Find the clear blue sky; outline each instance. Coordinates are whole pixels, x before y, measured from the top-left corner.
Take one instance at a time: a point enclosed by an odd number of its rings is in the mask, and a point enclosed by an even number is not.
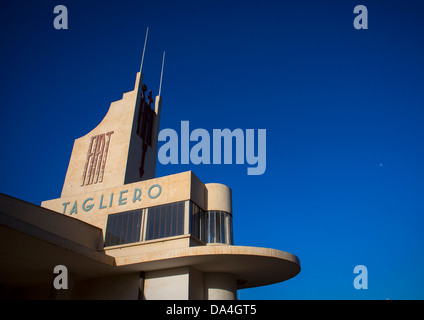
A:
[[[132,90],[140,62],[146,27],[150,29],[143,71],[146,84],[157,94],[162,54],[166,50],[161,128],[172,128],[179,132],[180,121],[188,120],[192,129],[267,129],[267,170],[263,176],[247,176],[245,165],[157,165],[157,176],[191,170],[204,182],[217,182],[229,185],[233,191],[234,227],[235,244],[275,248],[297,254],[303,268],[297,277],[279,284],[239,291],[240,299],[424,299],[424,94],[423,85],[424,63],[424,3],[419,1],[141,1],[1,1],[0,10],[0,110],[0,192],[37,204],[60,195],[74,140],[90,131],[102,120],[112,101],[119,100],[124,92]],[[69,13],[69,30],[55,30],[53,8],[59,4],[67,5]],[[367,5],[369,15],[368,30],[355,30],[353,8],[359,4]],[[353,268],[361,264],[368,268],[368,290],[355,290]]]

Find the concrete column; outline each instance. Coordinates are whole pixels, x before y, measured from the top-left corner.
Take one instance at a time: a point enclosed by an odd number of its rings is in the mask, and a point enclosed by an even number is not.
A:
[[[185,201],[184,206],[184,234],[190,234],[190,201]]]
[[[235,300],[237,295],[236,290],[236,279],[233,275],[226,273],[206,273],[205,276],[205,298],[208,300]]]

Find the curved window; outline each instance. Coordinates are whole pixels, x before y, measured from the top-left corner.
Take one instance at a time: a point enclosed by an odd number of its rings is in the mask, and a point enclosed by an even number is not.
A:
[[[192,222],[191,227],[191,233],[193,237],[205,243],[216,243],[233,244],[232,216],[230,213],[223,211],[204,211],[192,202],[191,211]]]
[[[222,211],[208,211],[206,213],[207,217],[208,243],[218,243],[233,244],[232,229],[232,217],[229,213]]]

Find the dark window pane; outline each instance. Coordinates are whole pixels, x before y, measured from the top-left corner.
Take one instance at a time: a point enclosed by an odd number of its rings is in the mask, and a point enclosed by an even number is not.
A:
[[[155,222],[155,208],[149,208],[148,210],[147,225],[146,240],[149,240],[154,239],[155,231],[156,227]]]
[[[120,236],[120,240],[119,244],[123,244],[127,243],[126,239],[128,223],[128,214],[121,214],[122,221],[121,223]]]
[[[215,225],[216,235],[215,242],[220,243],[221,241],[220,222],[221,224],[220,217],[220,213],[221,212],[217,211],[215,213],[216,220]]]
[[[129,242],[136,242],[140,241],[141,220],[141,216],[142,210],[136,210],[133,215],[130,215],[129,226],[130,233],[129,238]]]
[[[172,205],[167,206],[166,218],[165,225],[165,237],[174,235],[175,234],[173,228],[172,221],[172,217],[175,211],[176,205],[174,204],[170,204]]]
[[[141,241],[141,234],[142,228],[141,230],[142,216],[142,210],[138,210],[137,213],[137,219],[138,220],[134,221],[133,241],[136,242]]]
[[[119,219],[119,215],[116,215],[113,220],[113,227],[111,237],[111,245],[115,245],[117,242],[118,236],[117,238],[118,227]]]
[[[157,215],[160,215],[160,211],[157,209],[159,208],[153,208],[151,215],[150,214],[150,208],[149,211],[149,219],[151,219],[152,223],[153,223],[151,236],[150,239],[156,239],[159,233],[159,228],[160,226],[158,222],[160,221],[157,219]],[[159,211],[159,213],[157,212]]]
[[[176,230],[175,235],[179,235],[184,234],[184,218],[185,204],[184,202],[180,202],[177,207],[176,227],[175,230]]]
[[[106,231],[105,240],[105,245],[111,243],[112,235],[112,230],[114,226],[114,219],[112,215],[109,215],[108,218]]]
[[[105,239],[105,246],[110,246],[135,242],[139,241],[140,237],[141,210],[135,210],[133,211],[120,213],[109,215],[107,223]]]
[[[199,240],[201,240],[201,220],[199,209],[194,203],[190,202],[189,206],[190,210],[191,224],[191,233],[193,237]]]
[[[146,224],[145,240],[149,240],[173,236],[184,234],[184,202],[175,203],[149,208],[145,211],[147,215]],[[105,246],[110,246],[135,242],[140,241],[142,232],[141,225],[143,218],[143,209],[138,209],[132,211],[114,214],[108,216],[105,238]]]
[[[159,217],[159,221],[160,229],[159,233],[157,237],[159,238],[163,238],[165,236],[165,232],[166,214],[167,206],[160,206],[162,207],[158,208],[160,212],[160,216],[157,216],[158,219]]]
[[[114,233],[114,238],[113,245],[115,245],[119,244],[120,240],[120,233],[122,222],[122,217],[120,213],[118,215],[117,213],[116,223]]]
[[[202,212],[199,212],[199,232],[200,234],[199,239],[206,244],[207,240],[206,234],[207,236],[206,227],[206,220],[207,222],[206,215],[208,213],[200,211]]]
[[[167,231],[168,211],[170,210],[170,206],[172,205],[167,205],[163,207],[161,211],[161,231],[160,238],[167,237]]]
[[[226,222],[225,217],[226,213],[222,211],[221,211],[219,215],[220,215],[221,227],[221,243],[227,243],[227,235],[225,225],[226,227]]]
[[[205,243],[218,243],[233,244],[232,216],[228,213],[223,211],[206,211],[208,212],[201,211],[198,217],[195,213],[192,217],[192,221],[193,225],[192,229],[192,235],[198,239]]]
[[[231,245],[235,244],[234,243],[233,236],[233,230],[232,217],[233,216],[229,215],[229,230],[230,238],[229,240]]]
[[[214,212],[209,212],[208,215],[208,221],[209,239],[208,243],[214,243],[215,241],[215,216]]]

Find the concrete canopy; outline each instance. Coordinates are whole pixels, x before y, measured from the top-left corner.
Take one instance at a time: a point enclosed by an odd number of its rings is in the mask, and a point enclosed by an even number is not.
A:
[[[290,253],[274,249],[256,247],[240,246],[216,245],[210,245],[208,246],[202,246],[165,250],[126,257],[116,257],[116,264],[118,268],[127,269],[132,271],[139,270],[147,271],[185,266],[191,266],[202,272],[220,272],[232,274],[237,278],[237,289],[249,288],[271,284],[287,280],[297,275],[300,271],[300,263],[297,257]]]
[[[138,271],[147,271],[189,266],[203,272],[222,272],[234,275],[237,280],[237,289],[255,287],[284,281],[297,275],[300,271],[300,262],[295,255],[275,249],[241,246],[217,245],[197,246],[157,251],[121,257],[111,257],[98,246],[103,234],[100,229],[78,220],[20,200],[0,194],[0,205],[0,254],[1,262],[0,266],[1,282],[12,285],[34,285],[51,284],[53,277],[53,267],[59,264],[66,265],[76,279],[85,279],[110,276]]]

